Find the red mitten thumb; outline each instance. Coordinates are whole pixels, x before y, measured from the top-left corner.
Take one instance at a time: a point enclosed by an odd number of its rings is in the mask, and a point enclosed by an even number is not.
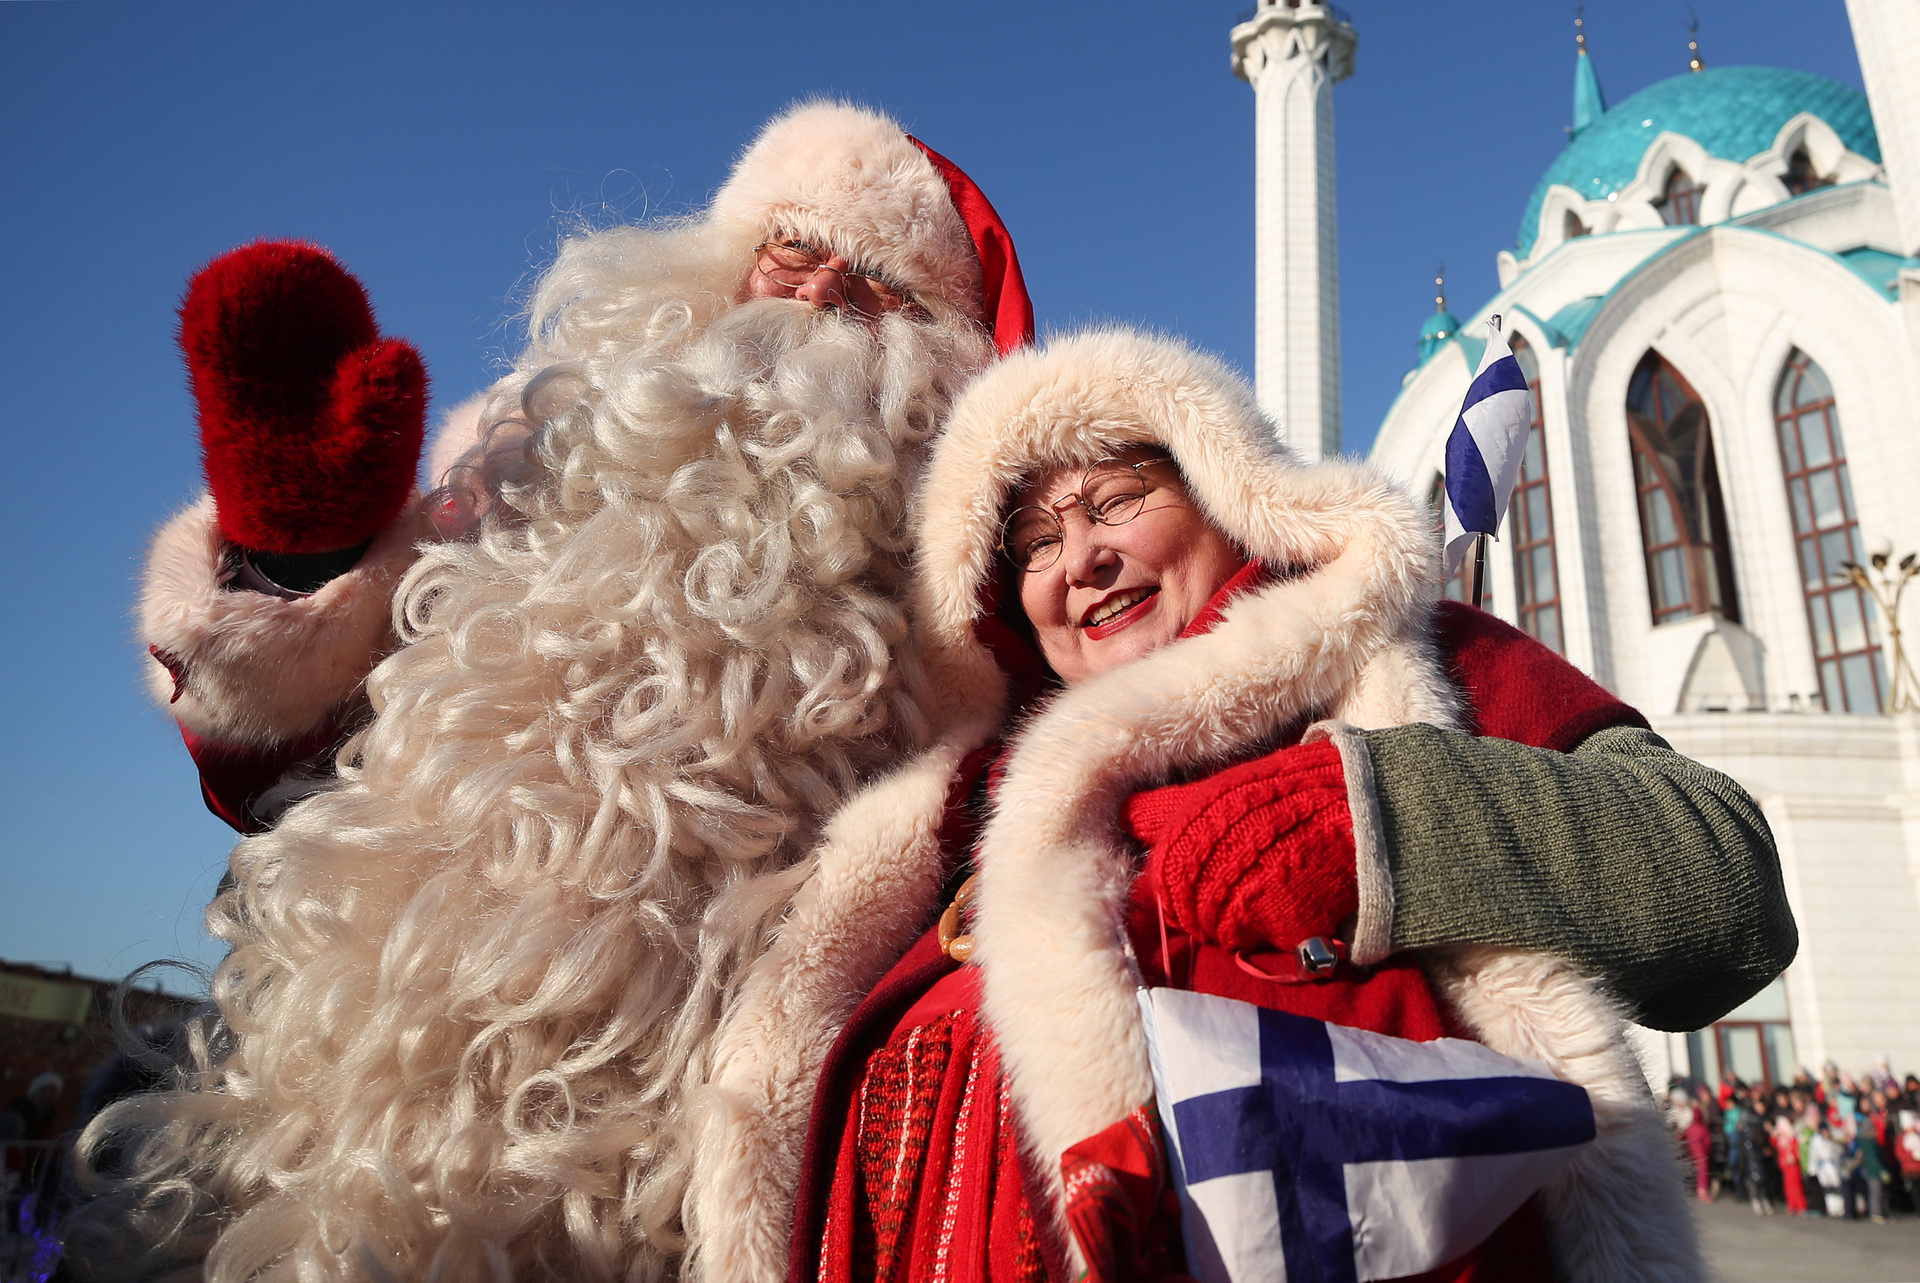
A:
[[[354,547],[394,520],[412,488],[424,437],[428,377],[417,350],[403,340],[380,337],[364,287],[324,250],[300,242],[257,242],[216,258],[192,278],[181,307],[180,339],[198,409],[205,470],[223,533],[242,547],[270,553],[305,554]]]
[[[1311,936],[1331,937],[1358,908],[1354,837],[1343,766],[1337,748],[1329,741],[1287,748],[1198,782],[1149,852],[1147,873],[1158,880],[1169,920],[1195,938],[1235,950],[1292,949]]]

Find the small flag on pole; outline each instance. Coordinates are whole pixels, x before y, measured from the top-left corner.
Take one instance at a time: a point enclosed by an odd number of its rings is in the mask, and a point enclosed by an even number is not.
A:
[[[1482,1242],[1533,1194],[1575,1160],[1597,1133],[1589,1096],[1581,1087],[1555,1078],[1543,1063],[1505,1057],[1476,1042],[1447,1038],[1417,1043],[1204,994],[1158,988],[1141,991],[1157,1097],[1183,1213],[1188,1272],[1203,1283],[1357,1283],[1423,1274],[1460,1257]]]
[[[1463,401],[1461,412],[1448,438],[1445,455],[1444,564],[1443,579],[1452,577],[1478,535],[1495,535],[1505,514],[1522,461],[1534,415],[1528,383],[1503,336],[1497,315],[1488,320],[1489,338],[1479,367]]]

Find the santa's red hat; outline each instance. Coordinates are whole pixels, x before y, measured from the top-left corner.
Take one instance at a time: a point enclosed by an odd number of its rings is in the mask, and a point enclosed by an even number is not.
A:
[[[743,155],[713,201],[712,218],[764,237],[780,231],[823,243],[911,289],[930,310],[967,316],[988,326],[1002,355],[1032,341],[1033,313],[1010,234],[983,192],[955,165],[907,134],[895,121],[873,110],[836,101],[800,103],[769,122]]]

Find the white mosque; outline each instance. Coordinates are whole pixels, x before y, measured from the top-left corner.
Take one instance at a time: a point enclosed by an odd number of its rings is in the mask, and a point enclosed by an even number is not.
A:
[[[1488,549],[1486,602],[1642,710],[1674,747],[1733,775],[1762,803],[1777,839],[1802,944],[1785,976],[1710,1030],[1645,1039],[1650,1079],[1676,1072],[1774,1081],[1829,1059],[1857,1071],[1886,1055],[1899,1070],[1920,1070],[1920,693],[1885,605],[1920,537],[1920,5],[1910,0],[1847,0],[1867,95],[1814,75],[1774,68],[1701,65],[1607,105],[1581,34],[1569,141],[1527,201],[1514,247],[1497,256],[1501,290],[1462,321],[1440,304],[1420,334],[1418,359],[1376,436],[1371,458],[1421,491],[1436,493],[1448,435],[1496,314],[1535,391],[1535,427],[1503,532]],[[1353,72],[1356,34],[1347,14],[1318,0],[1266,0],[1232,29],[1233,69],[1255,87],[1257,120],[1256,381],[1262,400],[1309,458],[1337,449],[1339,386],[1332,84]]]

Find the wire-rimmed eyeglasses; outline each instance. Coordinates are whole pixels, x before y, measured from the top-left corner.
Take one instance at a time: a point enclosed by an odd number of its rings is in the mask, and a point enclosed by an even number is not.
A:
[[[1088,466],[1077,491],[1062,496],[1049,506],[1027,505],[1012,510],[1001,526],[1000,550],[1009,563],[1026,574],[1047,570],[1057,561],[1065,538],[1061,510],[1077,506],[1091,524],[1117,526],[1132,521],[1144,509],[1144,500],[1152,485],[1142,473],[1143,468],[1171,461],[1165,454],[1138,459],[1103,458]]]
[[[767,240],[756,246],[756,269],[765,277],[786,289],[797,290],[824,268],[840,277],[842,292],[849,310],[872,319],[900,309],[918,309],[918,303],[910,291],[875,272],[830,266],[835,252],[798,239]]]

